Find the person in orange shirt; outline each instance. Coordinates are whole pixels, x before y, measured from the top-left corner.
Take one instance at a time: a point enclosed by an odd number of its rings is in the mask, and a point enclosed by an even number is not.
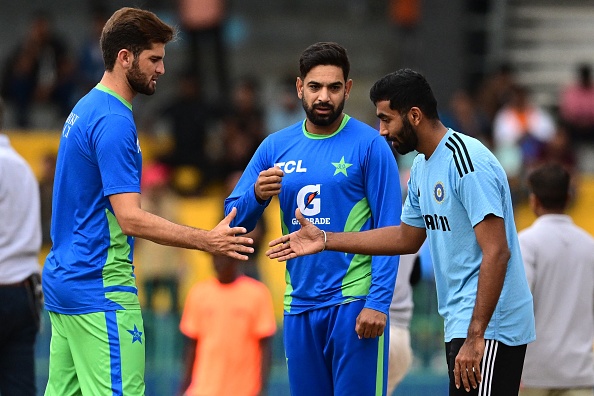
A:
[[[271,363],[271,343],[276,327],[271,295],[268,289],[263,283],[243,275],[238,270],[239,261],[221,256],[214,256],[213,262],[217,277],[194,285],[187,297],[179,329],[187,338],[185,354],[185,368],[179,394],[186,396],[243,396],[261,395],[265,391]]]

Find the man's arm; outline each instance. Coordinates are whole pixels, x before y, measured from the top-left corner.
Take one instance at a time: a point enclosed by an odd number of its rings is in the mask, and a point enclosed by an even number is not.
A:
[[[508,263],[511,254],[508,247],[504,222],[502,218],[489,214],[473,228],[483,256],[479,272],[476,300],[466,339],[455,360],[454,374],[456,387],[460,388],[460,381],[468,392],[472,385],[474,389],[481,380],[480,363],[484,353],[485,343],[484,334],[499,299],[502,290]]]
[[[404,223],[398,226],[385,227],[361,232],[328,232],[324,234],[321,230],[304,218],[298,208],[295,214],[301,225],[302,229],[269,242],[271,248],[265,254],[271,258],[283,261],[301,256],[317,253],[323,250],[330,250],[356,254],[381,255],[396,255],[416,253],[423,243],[426,237],[425,229],[410,226]]]
[[[260,396],[263,396],[267,394],[268,379],[270,374],[272,358],[272,342],[273,336],[271,336],[260,339],[261,359],[261,385]]]
[[[136,193],[123,193],[108,196],[117,220],[124,234],[131,236],[147,239],[159,244],[203,251],[218,255],[226,255],[236,259],[247,260],[248,256],[241,253],[253,253],[253,248],[245,245],[253,244],[252,238],[234,236],[238,234],[244,234],[247,230],[242,227],[228,227],[235,215],[236,209],[232,210],[217,226],[210,231],[177,224],[141,209],[140,194]]]

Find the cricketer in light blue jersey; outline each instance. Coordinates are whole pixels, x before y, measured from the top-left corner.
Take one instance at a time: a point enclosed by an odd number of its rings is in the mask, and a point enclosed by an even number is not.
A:
[[[417,155],[412,166],[407,195],[401,221],[414,227],[425,228],[431,252],[435,274],[439,312],[444,319],[445,340],[450,341],[454,338],[466,338],[475,302],[482,251],[476,241],[474,226],[490,214],[504,219],[507,239],[511,254],[499,300],[485,333],[484,338],[497,340],[512,346],[530,343],[535,340],[534,319],[532,312],[532,297],[528,288],[516,231],[509,187],[506,174],[492,153],[478,140],[449,129],[429,159],[422,154]]]

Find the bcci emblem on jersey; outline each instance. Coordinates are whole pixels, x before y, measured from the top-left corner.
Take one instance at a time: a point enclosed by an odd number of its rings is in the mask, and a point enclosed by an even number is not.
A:
[[[442,203],[445,197],[445,190],[444,186],[442,182],[437,182],[434,188],[433,195],[434,193],[434,198],[438,203]]]

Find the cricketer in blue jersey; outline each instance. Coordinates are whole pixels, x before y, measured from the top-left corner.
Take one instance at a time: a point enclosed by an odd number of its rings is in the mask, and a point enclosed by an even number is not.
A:
[[[271,257],[283,260],[317,252],[324,249],[363,254],[400,254],[416,252],[427,237],[434,266],[439,312],[444,317],[446,350],[450,379],[450,395],[510,395],[518,393],[527,343],[535,339],[533,304],[524,269],[514,221],[511,197],[506,175],[501,166],[489,150],[477,140],[447,128],[439,121],[436,101],[429,85],[423,76],[408,68],[387,75],[375,83],[370,92],[380,123],[380,134],[392,142],[394,148],[402,155],[416,149],[419,153],[413,164],[400,226],[390,227],[359,233],[323,233],[295,211],[303,228],[298,232],[272,241],[271,246],[283,243],[266,252]]]
[[[302,100],[307,119],[267,136],[256,151],[234,190],[224,203],[226,211],[237,208],[239,213],[232,223],[252,229],[273,197],[277,196],[280,204],[282,229],[284,234],[297,230],[300,224],[294,216],[295,208],[299,208],[309,221],[328,231],[359,231],[398,224],[401,211],[401,200],[398,171],[394,155],[385,139],[373,128],[343,113],[344,102],[348,97],[353,81],[348,79],[349,65],[346,51],[335,43],[318,43],[306,48],[300,59],[300,75],[296,85],[298,97]],[[286,268],[286,288],[284,300],[284,342],[292,395],[381,395],[386,393],[388,332],[384,332],[396,278],[398,257],[347,254],[327,251],[310,257],[300,257],[288,262]]]
[[[75,105],[62,130],[56,166],[51,227],[52,246],[44,265],[42,278],[46,309],[50,312],[52,330],[48,384],[45,391],[46,396],[76,394],[144,395],[144,328],[138,300],[133,263],[134,237],[142,237],[162,244],[203,250],[245,259],[253,249],[242,244],[251,243],[248,238],[234,236],[246,230],[240,227],[229,227],[233,214],[210,231],[175,224],[142,210],[140,204],[140,188],[142,153],[132,111],[132,99],[139,93],[150,95],[155,92],[157,80],[164,72],[165,45],[174,37],[174,30],[151,12],[125,7],[115,12],[107,22],[101,36],[101,46],[106,70],[99,84]]]

